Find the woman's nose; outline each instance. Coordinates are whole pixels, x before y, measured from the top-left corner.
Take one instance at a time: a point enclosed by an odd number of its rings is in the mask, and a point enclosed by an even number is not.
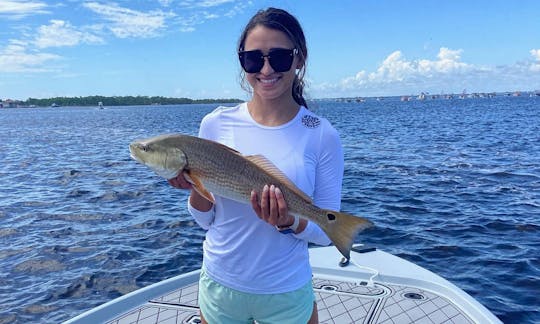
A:
[[[260,72],[261,73],[265,75],[269,75],[273,73],[274,71],[270,64],[269,59],[268,57],[263,57],[264,61],[264,64]]]

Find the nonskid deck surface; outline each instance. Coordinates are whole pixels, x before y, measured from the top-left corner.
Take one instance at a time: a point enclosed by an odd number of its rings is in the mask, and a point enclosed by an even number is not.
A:
[[[371,287],[355,283],[315,276],[313,282],[319,314],[319,320],[320,324],[369,323],[467,323],[474,323],[471,319],[463,313],[449,300],[432,292],[425,291],[417,288],[398,285],[376,284]],[[133,323],[142,324],[157,323],[161,324],[170,323],[200,323],[198,304],[198,282],[178,289],[148,302],[139,308],[132,310],[110,322],[116,324]]]

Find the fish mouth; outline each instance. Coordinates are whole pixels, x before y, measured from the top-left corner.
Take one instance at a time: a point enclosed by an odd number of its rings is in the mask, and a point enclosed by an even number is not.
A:
[[[141,160],[136,156],[132,154],[134,153],[130,153],[130,157],[138,162],[142,162],[142,160]]]
[[[142,148],[140,148],[141,144],[140,142],[135,141],[129,145],[130,157],[138,162],[142,163],[144,162],[141,158],[137,156],[136,152]]]

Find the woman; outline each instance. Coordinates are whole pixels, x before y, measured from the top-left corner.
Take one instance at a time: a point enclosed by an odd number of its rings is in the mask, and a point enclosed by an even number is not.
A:
[[[199,302],[203,323],[251,323],[255,320],[259,323],[317,323],[318,319],[311,279],[312,275],[309,263],[308,242],[324,245],[331,243],[323,231],[315,224],[288,214],[287,206],[280,189],[270,184],[252,191],[251,206],[216,196],[214,205],[192,189],[188,209],[200,226],[207,230],[199,291]],[[238,57],[252,92],[252,99],[235,107],[220,107],[206,116],[201,123],[199,136],[225,144],[247,155],[263,154],[303,191],[313,198],[316,206],[339,211],[343,170],[343,155],[338,134],[328,121],[307,110],[303,92],[307,48],[303,31],[297,20],[284,10],[270,8],[258,12],[249,22],[239,40]],[[182,175],[168,182],[178,188],[191,188]]]

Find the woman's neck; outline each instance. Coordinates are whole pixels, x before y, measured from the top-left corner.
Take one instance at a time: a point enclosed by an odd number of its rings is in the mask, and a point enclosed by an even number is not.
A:
[[[249,112],[252,118],[258,123],[265,126],[280,126],[292,120],[298,113],[300,106],[296,103],[292,97],[284,99],[266,100],[262,100],[257,96],[253,96],[253,98],[247,103]]]

